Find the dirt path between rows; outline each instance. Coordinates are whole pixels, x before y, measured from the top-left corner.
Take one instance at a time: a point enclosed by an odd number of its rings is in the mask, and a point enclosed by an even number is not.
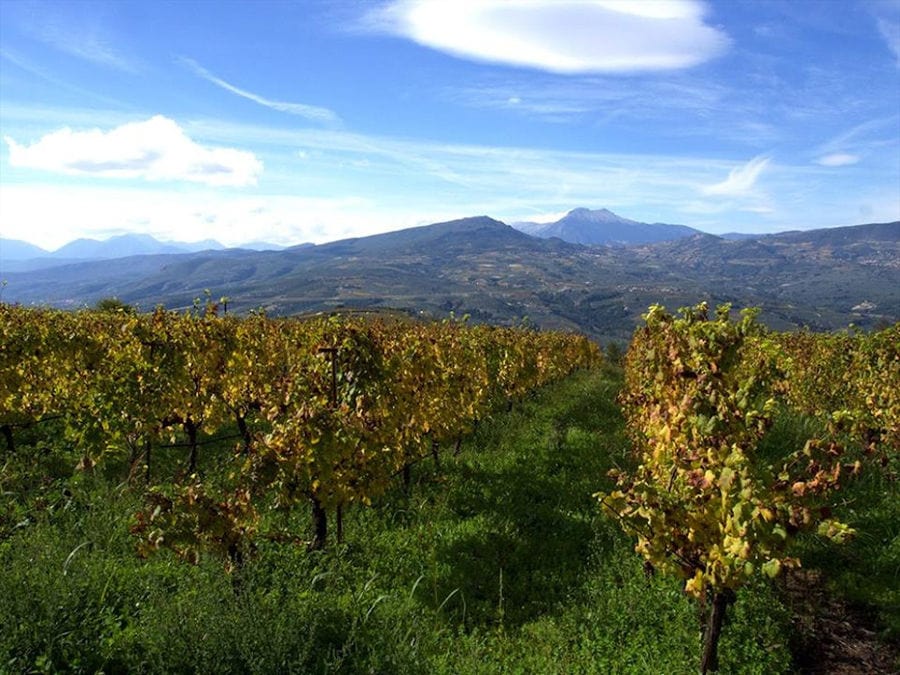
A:
[[[849,675],[900,675],[900,646],[879,641],[873,617],[829,593],[820,571],[800,569],[788,574],[782,583],[786,601],[792,612],[795,632],[799,637],[793,648],[795,663],[801,673],[808,674]]]

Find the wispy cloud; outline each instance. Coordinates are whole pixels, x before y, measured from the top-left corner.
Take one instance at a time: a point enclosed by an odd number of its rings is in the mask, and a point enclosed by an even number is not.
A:
[[[672,0],[668,2],[630,2],[619,0],[475,0],[451,3],[440,0],[394,0],[365,15],[364,23],[369,29],[405,37],[422,45],[463,58],[567,74],[595,72],[621,73],[673,70],[692,67],[721,55],[730,46],[730,40],[724,32],[705,23],[706,6],[697,0]]]
[[[857,155],[846,153],[834,153],[820,157],[817,161],[818,164],[828,167],[838,167],[852,165],[858,163],[861,158]]]
[[[776,213],[776,209],[766,202],[754,203],[750,204],[737,202],[733,200],[699,201],[685,202],[678,210],[690,215],[692,220],[697,217],[720,217],[724,214],[729,214],[733,217],[734,212],[740,212],[764,216],[770,216]],[[716,227],[711,227],[707,231],[726,231],[718,222]]]
[[[36,78],[51,84],[58,88],[74,92],[80,95],[81,99],[92,99],[116,107],[124,107],[124,104],[120,101],[87,89],[55,75],[46,69],[38,65],[20,53],[3,47],[0,51],[0,60],[6,61],[27,74],[32,78]],[[4,101],[4,106],[8,108],[9,104]]]
[[[106,27],[100,17],[86,12],[83,4],[67,6],[67,2],[54,5],[33,5],[33,11],[27,13],[20,11],[14,14],[14,19],[21,30],[35,39],[57,50],[81,60],[105,67],[131,73],[138,71],[135,61],[124,54],[116,35]]]
[[[732,169],[726,179],[720,182],[705,186],[701,190],[703,194],[719,196],[739,196],[748,194],[755,186],[760,176],[770,162],[770,158],[763,156],[756,156],[743,165]]]
[[[876,20],[879,32],[889,50],[893,53],[898,68],[900,68],[900,3],[889,0],[882,0],[869,3],[869,8]]]
[[[663,221],[697,193],[699,186],[710,185],[734,167],[732,162],[707,157],[554,150],[538,148],[456,144],[311,129],[286,130],[263,127],[194,121],[190,128],[203,138],[221,140],[236,138],[291,155],[289,159],[267,162],[267,186],[296,185],[299,177],[322,194],[338,195],[350,190],[384,204],[390,202],[405,210],[417,211],[427,223],[429,217],[488,213],[502,219],[522,220],[537,212],[565,211],[579,205],[621,209],[632,218]],[[742,200],[751,207],[762,200],[754,197]],[[304,153],[303,166],[295,164],[298,151]]]
[[[588,76],[561,78],[553,75],[513,74],[500,77],[486,76],[459,86],[443,88],[437,95],[453,103],[475,108],[500,111],[553,123],[587,123],[597,126],[613,125],[637,130],[642,138],[651,133],[670,138],[698,137],[706,139],[713,138],[757,148],[771,145],[780,139],[783,132],[768,116],[766,107],[754,101],[748,92],[730,83],[711,81],[684,73],[663,77],[646,77],[624,80],[611,76]],[[647,122],[655,125],[648,129]]]
[[[250,152],[229,148],[203,146],[191,140],[175,121],[158,115],[144,121],[124,124],[107,131],[97,129],[74,131],[68,127],[47,134],[31,145],[22,145],[7,135],[4,139],[9,146],[11,166],[37,169],[64,174],[123,179],[142,179],[152,181],[184,181],[215,186],[243,186],[255,184],[263,164]]]
[[[132,73],[136,72],[137,68],[128,60],[103,40],[96,36],[81,36],[66,32],[59,31],[45,37],[45,41],[51,44],[61,51],[76,57],[99,65]]]
[[[811,153],[817,163],[827,167],[843,166],[859,162],[863,158],[896,153],[900,148],[900,116],[872,119],[858,124],[832,138],[813,149]]]
[[[879,30],[888,47],[894,55],[896,60],[897,66],[900,67],[900,21],[883,18],[878,20]]]
[[[197,75],[223,89],[243,98],[277,111],[299,116],[316,122],[334,124],[340,121],[338,116],[330,109],[301,103],[289,102],[268,99],[259,95],[240,88],[216,76],[192,59],[182,57],[178,60],[189,68]]]

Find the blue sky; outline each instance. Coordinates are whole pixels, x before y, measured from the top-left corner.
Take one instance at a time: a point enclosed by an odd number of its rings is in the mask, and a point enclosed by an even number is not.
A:
[[[671,0],[447,0],[248,2],[177,1],[47,2],[1,0],[0,22],[0,235],[54,248],[79,236],[101,238],[133,231],[185,242],[213,237],[228,246],[257,239],[289,244],[362,235],[482,213],[504,220],[552,220],[573,207],[608,208],[630,219],[691,225],[712,232],[761,232],[900,220],[900,0]]]

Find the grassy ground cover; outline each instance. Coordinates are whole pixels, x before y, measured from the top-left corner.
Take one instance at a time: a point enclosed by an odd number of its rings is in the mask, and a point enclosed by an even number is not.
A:
[[[647,574],[620,527],[602,513],[592,493],[611,487],[605,472],[630,460],[615,397],[620,381],[615,371],[580,373],[480,425],[455,458],[445,449],[439,472],[430,459],[415,466],[409,492],[400,485],[371,508],[351,508],[345,516],[345,542],[311,554],[299,543],[261,541],[256,556],[230,577],[213,556],[191,566],[164,552],[145,561],[136,558],[128,527],[141,502],[140,490],[99,475],[53,480],[64,468],[37,462],[24,477],[21,458],[9,458],[3,470],[4,518],[0,551],[0,672],[59,672],[646,673],[695,673],[701,634],[697,610],[675,580]],[[862,535],[840,551],[813,538],[800,543],[801,554],[824,571],[830,591],[865,609],[888,641],[898,635],[897,576],[900,571],[900,509],[896,483],[876,475],[850,488],[843,503]],[[792,601],[778,585],[761,582],[741,590],[721,644],[721,670],[733,673],[791,673],[804,665],[790,651],[809,644],[792,612]],[[299,511],[289,516],[273,515],[278,527],[305,534],[309,514]],[[789,422],[776,429],[771,444],[794,442],[798,426]],[[201,457],[210,472],[223,457],[210,449]]]

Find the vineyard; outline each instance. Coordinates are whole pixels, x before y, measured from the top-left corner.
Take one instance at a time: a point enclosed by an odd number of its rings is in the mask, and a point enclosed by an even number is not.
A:
[[[299,500],[309,501],[315,522],[311,548],[324,548],[327,535],[327,512],[354,503],[370,504],[399,472],[408,475],[409,466],[448,441],[457,440],[490,411],[576,369],[599,362],[599,349],[586,339],[570,335],[461,325],[366,322],[343,319],[291,321],[219,318],[215,304],[196,314],[175,314],[159,310],[151,315],[94,312],[68,313],[2,307],[2,405],[0,419],[11,455],[15,450],[13,429],[58,419],[80,467],[90,470],[112,457],[127,455],[130,474],[139,462],[150,483],[153,448],[167,438],[169,447],[185,447],[187,460],[173,490],[155,490],[133,530],[143,537],[142,554],[164,545],[195,560],[199,541],[222,551],[231,566],[242,557],[256,520],[257,503],[270,500],[274,509],[288,508]],[[209,488],[196,474],[199,448],[211,439],[239,438],[228,487]]]
[[[230,316],[198,303],[193,312],[60,311],[0,305],[0,427],[4,435],[0,493],[0,614],[11,627],[0,640],[0,671],[421,672],[696,672],[793,672],[817,637],[801,622],[785,588],[810,569],[825,570],[849,603],[866,607],[884,648],[866,664],[890,670],[900,625],[897,571],[900,567],[900,324],[874,333],[772,333],[746,314],[697,306],[675,315],[651,307],[620,368],[603,360],[599,347],[579,335],[394,318],[319,317],[301,320]]]

